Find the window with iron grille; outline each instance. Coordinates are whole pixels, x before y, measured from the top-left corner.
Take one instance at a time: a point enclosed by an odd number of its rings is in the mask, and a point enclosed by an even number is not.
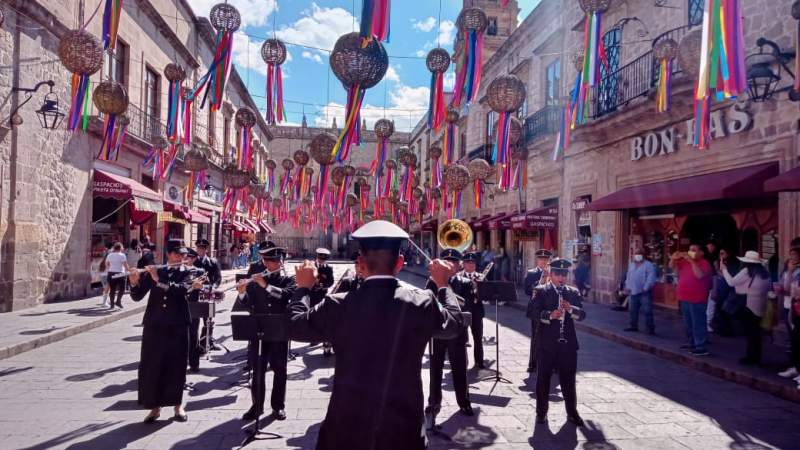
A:
[[[148,66],[145,71],[144,95],[144,99],[146,122],[146,138],[150,139],[160,135],[160,90],[160,76]]]
[[[600,64],[600,80],[598,92],[597,116],[607,113],[616,109],[618,96],[620,91],[618,73],[620,61],[620,55],[622,35],[622,30],[619,26],[606,32],[603,38],[603,42],[606,52],[608,65]]]
[[[553,106],[559,103],[560,91],[560,59],[557,59],[549,64],[546,69],[545,98],[545,106]]]
[[[690,27],[702,24],[703,20],[704,6],[704,0],[688,0],[688,24]]]
[[[126,72],[128,60],[128,45],[118,39],[115,49],[111,52],[104,52],[104,74],[106,79],[113,80],[121,84],[126,85]]]

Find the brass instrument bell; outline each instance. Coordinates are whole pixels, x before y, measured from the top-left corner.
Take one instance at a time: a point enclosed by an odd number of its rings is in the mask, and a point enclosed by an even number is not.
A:
[[[452,219],[444,222],[438,227],[437,234],[437,244],[443,249],[454,249],[463,252],[470,248],[473,242],[473,233],[469,225],[464,221],[457,219]]]

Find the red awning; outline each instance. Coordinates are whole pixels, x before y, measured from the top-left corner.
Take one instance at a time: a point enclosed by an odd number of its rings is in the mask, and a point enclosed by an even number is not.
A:
[[[253,221],[251,219],[245,218],[242,223],[250,232],[254,233],[258,233],[261,231],[257,224]]]
[[[472,224],[472,229],[477,230],[488,229],[488,223],[493,220],[505,215],[504,212],[503,214],[491,215],[485,216]]]
[[[511,228],[511,219],[517,212],[513,212],[511,213],[507,213],[501,214],[489,220],[486,224],[489,230],[503,230]]]
[[[96,169],[93,175],[93,184],[92,186],[93,196],[103,198],[108,198],[120,200],[131,200],[132,209],[144,213],[155,213],[163,211],[163,207],[161,195],[138,182],[133,179]]]
[[[768,180],[764,184],[764,190],[768,192],[779,192],[800,191],[800,166],[799,166],[786,172]]]
[[[199,211],[200,210],[191,209],[183,213],[186,215],[189,222],[197,224],[211,224],[211,217]]]
[[[258,225],[262,228],[263,231],[269,234],[273,234],[275,233],[273,229],[268,225],[266,221],[262,219],[258,221]]]
[[[650,207],[724,199],[756,198],[764,195],[764,182],[768,179],[776,176],[778,172],[778,163],[768,163],[709,174],[638,186],[622,189],[592,202],[587,209],[591,211],[608,211]]]
[[[227,222],[222,225],[226,228],[231,228],[239,232],[245,232],[249,230],[246,227],[240,223],[236,221],[230,221],[232,222]]]
[[[531,211],[519,214],[514,216],[510,219],[512,223],[512,229],[519,230],[534,230],[542,228],[551,229],[557,228],[558,224],[558,207],[544,207]]]

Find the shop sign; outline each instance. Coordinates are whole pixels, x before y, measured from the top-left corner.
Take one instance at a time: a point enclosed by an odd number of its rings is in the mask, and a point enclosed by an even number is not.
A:
[[[172,212],[168,211],[157,212],[159,222],[167,222],[176,223],[184,225],[189,225],[185,220],[175,217]]]
[[[583,196],[575,199],[571,204],[572,210],[577,211],[584,210],[590,205],[591,201],[591,196]]]
[[[658,156],[667,156],[677,151],[680,135],[675,124],[663,129],[650,132],[630,139],[631,161],[637,161]],[[727,136],[740,133],[748,129],[752,123],[752,115],[745,109],[745,105],[737,103],[726,109],[711,112],[710,117],[709,133],[715,140],[727,137]],[[693,146],[695,123],[694,119],[689,119],[684,124],[686,131],[685,137],[687,146]]]
[[[558,214],[558,207],[552,207],[551,208],[541,209],[526,213],[521,214],[514,216],[510,219],[512,229],[518,230],[531,229],[537,229],[541,228],[552,229],[557,228]]]
[[[94,196],[108,198],[123,199],[128,198],[131,194],[130,188],[127,186],[121,183],[113,181],[107,181],[94,179],[93,181],[92,188]]]
[[[596,233],[592,235],[591,249],[592,247],[592,255],[599,256],[603,254],[602,247],[603,238],[602,240],[602,234]]]

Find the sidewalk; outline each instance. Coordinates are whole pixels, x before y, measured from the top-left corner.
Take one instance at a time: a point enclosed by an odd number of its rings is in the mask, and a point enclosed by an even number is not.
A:
[[[123,299],[124,308],[111,310],[100,305],[102,300],[101,296],[78,300],[43,304],[23,310],[0,314],[0,360],[56,342],[72,336],[143,312],[147,301],[133,302],[128,294]],[[231,287],[234,280],[235,270],[224,270],[222,274],[222,288]]]
[[[621,331],[628,326],[628,311],[619,312],[611,310],[609,305],[587,303],[584,308],[587,313],[587,320],[575,324],[578,330],[598,336],[706,373],[714,376],[772,394],[791,401],[800,402],[800,391],[793,381],[780,378],[776,374],[787,367],[789,356],[786,352],[787,348],[782,342],[772,342],[769,336],[763,337],[763,367],[751,367],[739,365],[738,360],[744,355],[745,337],[732,337],[728,338],[710,334],[710,356],[696,357],[679,348],[686,340],[682,318],[677,312],[660,308],[655,308],[656,337],[640,332],[627,332]],[[509,306],[524,312],[527,304],[527,299],[522,290],[518,288],[518,302]],[[414,266],[403,269],[422,278],[428,278],[427,268],[422,266]],[[644,319],[640,317],[642,325]]]

